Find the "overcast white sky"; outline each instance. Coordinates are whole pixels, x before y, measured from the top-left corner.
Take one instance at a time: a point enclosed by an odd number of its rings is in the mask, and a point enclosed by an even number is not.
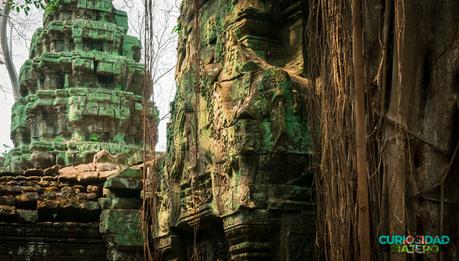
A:
[[[14,15],[15,20],[25,23],[24,28],[17,28],[17,31],[13,30],[13,57],[18,73],[21,66],[28,57],[29,40],[33,33],[42,23],[42,16],[40,12],[35,10],[26,18],[22,15]],[[11,108],[14,103],[11,87],[8,75],[5,67],[1,64],[0,69],[0,84],[3,88],[0,91],[0,154],[6,150],[5,146],[13,147],[10,137],[10,128]],[[161,118],[168,114],[170,101],[174,98],[175,92],[175,81],[174,76],[175,70],[173,70],[161,79],[155,89],[155,101],[160,111]],[[130,1],[122,0],[115,0],[114,3],[117,8],[127,11],[130,19],[130,34],[137,36],[142,31],[139,22],[139,18],[142,17],[143,0],[131,0],[131,4],[125,5]],[[175,42],[170,45],[160,63],[160,67],[169,68],[175,65],[176,58]],[[159,129],[159,139],[157,147],[157,151],[165,151],[166,147],[166,124],[169,119],[168,115],[160,122]],[[164,21],[158,20],[156,24],[164,26],[168,28],[166,32],[173,34],[173,28],[176,23],[178,15],[178,9],[174,7],[174,11],[168,19],[168,21]],[[173,6],[177,7],[177,4],[172,5],[171,0],[157,0],[160,10],[168,9]],[[21,38],[19,34],[26,36]],[[163,20],[165,16],[161,15]]]

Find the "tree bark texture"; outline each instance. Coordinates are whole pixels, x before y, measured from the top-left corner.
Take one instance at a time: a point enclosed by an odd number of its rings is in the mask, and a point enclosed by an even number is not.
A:
[[[459,160],[457,154],[459,135],[459,1],[453,0],[438,1],[420,0],[370,0],[363,2],[363,41],[364,59],[365,121],[367,125],[367,153],[369,176],[370,233],[373,260],[413,260],[414,256],[384,252],[377,241],[378,236],[385,234],[413,235],[418,234],[447,235],[452,238],[447,250],[438,254],[418,256],[416,260],[457,260],[459,243],[457,202],[459,198],[458,186]],[[338,243],[341,238],[357,239],[353,236],[360,231],[360,225],[340,226],[344,220],[356,221],[355,212],[342,211],[340,206],[351,206],[359,201],[358,181],[348,177],[358,169],[359,160],[349,156],[355,153],[350,146],[343,148],[340,143],[353,144],[359,140],[343,134],[350,132],[360,137],[355,131],[361,118],[354,121],[341,114],[353,113],[357,108],[339,100],[343,95],[347,98],[359,95],[346,90],[352,87],[347,81],[352,77],[359,77],[355,68],[351,75],[346,74],[351,55],[356,55],[355,44],[358,36],[346,39],[355,27],[349,22],[351,1],[338,2],[317,0],[309,2],[309,21],[305,36],[309,41],[307,62],[310,66],[308,77],[315,79],[322,106],[317,106],[321,112],[319,118],[321,128],[319,141],[321,170],[317,177],[318,201],[318,220],[325,219],[324,224],[318,224],[318,255],[328,260],[352,260],[359,255],[355,245]],[[337,246],[353,252],[348,256],[339,257]],[[338,95],[331,95],[330,90],[340,90]],[[339,140],[333,135],[337,132],[342,134]],[[342,124],[341,120],[347,120],[349,124]],[[334,141],[333,146],[329,146],[330,139]],[[331,244],[326,238],[336,241]],[[347,165],[341,162],[345,160],[349,161]],[[343,132],[337,128],[346,128]]]
[[[363,47],[362,40],[362,4],[361,0],[354,0],[352,7],[352,19],[353,43],[352,41],[354,88],[354,100],[356,147],[357,192],[358,220],[358,235],[360,260],[365,260],[369,261],[371,258],[371,247],[369,213],[368,178],[367,145],[366,141],[367,135],[365,119],[365,95],[364,72]]]

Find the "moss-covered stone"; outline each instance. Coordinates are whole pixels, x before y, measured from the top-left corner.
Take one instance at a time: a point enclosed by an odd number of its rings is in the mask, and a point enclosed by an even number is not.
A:
[[[142,181],[138,179],[132,178],[123,178],[116,176],[112,177],[110,177],[104,184],[104,188],[106,188],[114,191],[125,190],[135,190],[140,191],[142,188]]]
[[[106,150],[114,155],[123,155],[117,163],[132,164],[142,161],[142,143],[143,136],[141,128],[131,128],[131,126],[141,126],[144,100],[143,93],[144,66],[140,62],[140,42],[137,38],[127,35],[127,16],[125,12],[114,9],[110,0],[98,1],[68,0],[59,2],[59,7],[46,13],[43,28],[36,31],[32,39],[30,56],[21,69],[20,74],[20,90],[21,96],[13,107],[11,130],[11,137],[16,147],[6,156],[4,164],[6,171],[21,172],[29,168],[45,169],[54,165],[69,165],[91,162],[94,154],[101,150]],[[147,103],[147,113],[152,120],[157,120],[158,114],[152,103]]]
[[[142,234],[138,234],[113,234],[109,236],[109,240],[117,247],[122,248],[138,248],[143,247],[144,242]]]
[[[19,222],[28,223],[36,223],[38,219],[38,211],[34,210],[30,210],[18,209],[17,212],[18,220]]]
[[[307,91],[310,82],[302,76],[305,51],[303,31],[307,18],[305,1],[260,1],[209,0],[200,2],[199,17],[199,32],[194,21],[196,17],[194,2],[182,1],[180,22],[177,73],[177,94],[172,104],[171,121],[168,126],[168,148],[163,167],[156,171],[159,191],[154,190],[157,183],[143,184],[148,189],[150,185],[153,191],[144,192],[145,197],[158,196],[157,226],[154,230],[161,250],[171,260],[188,255],[176,244],[192,241],[181,235],[175,235],[173,231],[192,231],[197,222],[203,230],[201,241],[208,260],[289,260],[298,253],[297,259],[307,259],[305,252],[311,253],[312,245],[296,246],[291,243],[277,244],[283,242],[297,241],[297,237],[290,233],[287,223],[297,224],[296,233],[312,239],[314,232],[311,226],[300,223],[304,216],[309,222],[312,209],[307,207],[310,200],[306,194],[312,187],[311,158],[314,152],[310,135]],[[212,237],[205,231],[207,226],[212,228]],[[199,57],[189,51],[198,49]]]
[[[141,205],[141,203],[139,199],[131,198],[109,197],[111,198],[99,198],[99,205],[100,203],[102,209],[140,209]]]
[[[117,177],[124,178],[140,179],[139,180],[142,178],[142,174],[140,169],[128,168],[125,169],[121,171],[117,174]]]
[[[140,211],[136,209],[111,209],[107,210],[103,210],[100,216],[100,232],[106,234],[113,234],[130,235],[137,236],[142,234],[140,228]]]

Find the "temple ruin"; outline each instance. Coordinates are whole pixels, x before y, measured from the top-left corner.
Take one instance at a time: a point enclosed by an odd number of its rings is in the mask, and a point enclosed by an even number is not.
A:
[[[177,94],[172,107],[172,120],[169,126],[168,147],[163,166],[158,178],[160,182],[159,219],[156,230],[158,249],[164,260],[191,260],[198,250],[199,260],[306,260],[313,255],[314,221],[314,205],[312,197],[312,157],[314,150],[309,131],[307,100],[308,80],[304,78],[303,26],[307,17],[304,1],[207,1],[200,6],[199,23],[195,21],[196,9],[191,1],[183,1],[182,15],[179,21],[179,54],[177,68]]]
[[[127,14],[113,8],[111,1],[66,1],[56,10],[45,14],[43,27],[34,34],[30,50],[30,57],[21,68],[20,77],[20,91],[21,97],[14,106],[13,110],[11,136],[15,146],[6,158],[5,165],[9,171],[16,172],[34,168],[42,169],[56,165],[64,166],[91,162],[94,154],[101,150],[106,150],[112,154],[121,154],[127,157],[121,163],[132,164],[142,161],[143,130],[131,126],[142,126],[144,65],[139,62],[141,50],[140,41],[134,37],[126,35],[128,28]],[[152,106],[148,105],[150,118],[155,114]]]
[[[43,27],[33,37],[29,57],[20,72],[20,96],[13,108],[11,132],[14,148],[0,162],[0,231],[0,260],[99,260],[122,261],[158,260],[170,261],[277,260],[364,260],[364,255],[376,260],[456,260],[459,247],[457,193],[459,166],[459,71],[459,1],[369,1],[359,9],[349,1],[263,0],[183,0],[175,32],[178,36],[176,75],[177,93],[171,105],[171,118],[167,127],[167,151],[154,152],[159,114],[151,97],[148,63],[142,64],[140,40],[128,35],[127,13],[114,8],[111,0],[60,0],[56,8],[46,10]],[[378,242],[378,235],[446,235],[452,240],[437,253],[408,256]],[[363,117],[357,117],[356,78],[364,82],[362,97]],[[363,175],[357,175],[357,152],[368,156]],[[357,146],[357,120],[367,133],[362,146]],[[369,225],[362,227],[364,214],[369,214]]]
[[[5,159],[4,172],[0,178],[0,229],[5,232],[0,237],[0,256],[2,260],[11,260],[11,253],[23,259],[78,260],[83,256],[92,260],[141,260],[144,242],[140,224],[141,199],[158,197],[150,241],[154,243],[156,253],[161,260],[191,260],[196,245],[200,260],[297,260],[312,255],[314,208],[311,189],[313,177],[309,166],[313,152],[308,122],[305,91],[309,83],[302,75],[304,64],[302,28],[306,18],[305,7],[301,1],[279,2],[235,3],[231,1],[209,1],[200,6],[199,27],[195,28],[193,7],[184,0],[178,28],[179,37],[177,75],[177,95],[172,105],[172,119],[169,124],[168,151],[158,157],[146,172],[159,181],[156,193],[141,183],[143,131],[140,127],[144,110],[152,120],[156,117],[154,105],[144,103],[144,66],[139,63],[141,47],[138,39],[127,35],[127,14],[113,8],[111,1],[75,1],[63,1],[57,9],[45,14],[43,28],[36,31],[31,45],[30,58],[21,69],[20,98],[13,107],[11,136],[15,145]],[[18,240],[17,232],[27,241],[24,247]],[[57,231],[67,231],[71,236],[65,237]],[[200,94],[194,91],[199,84]],[[190,51],[199,46],[197,53]]]
[[[43,27],[37,30],[32,39],[29,58],[21,68],[20,77],[20,97],[13,106],[11,136],[15,146],[4,159],[4,166],[0,179],[0,260],[142,260],[143,237],[140,228],[139,210],[141,206],[140,192],[142,188],[140,164],[143,160],[144,143],[142,123],[143,116],[156,121],[157,112],[152,102],[148,102],[150,93],[144,89],[144,65],[140,63],[141,45],[137,38],[127,35],[128,21],[126,12],[114,8],[110,0],[93,1],[72,0],[61,1],[57,9],[45,11]],[[157,137],[148,136],[149,142],[154,143]]]

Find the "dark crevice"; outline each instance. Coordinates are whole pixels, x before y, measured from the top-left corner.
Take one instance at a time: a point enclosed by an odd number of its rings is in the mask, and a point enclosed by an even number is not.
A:
[[[387,54],[388,52],[387,59],[386,86],[382,87],[385,88],[385,97],[383,97],[384,101],[385,107],[383,108],[385,113],[389,109],[392,86],[394,63],[393,57],[394,56],[390,55],[395,53],[394,48],[394,28],[395,24],[394,19],[394,8],[391,8],[388,38],[388,43],[387,49],[388,47]]]
[[[64,89],[65,83],[65,75],[63,74],[59,75],[58,74],[56,81],[56,86],[57,84],[56,88],[59,89]]]
[[[420,92],[419,97],[420,95],[419,109],[421,122],[423,118],[424,120],[425,108],[428,96],[430,91],[430,87],[432,79],[432,56],[430,51],[428,51],[424,57],[424,58],[422,66],[422,79]]]
[[[114,83],[114,77],[111,75],[98,75],[97,77],[98,81],[100,84],[105,86],[106,85],[110,85]]]
[[[421,167],[421,166],[423,162],[422,155],[422,153],[424,150],[423,146],[424,147],[422,143],[416,143],[414,150],[413,157],[413,165],[415,169]]]
[[[456,130],[459,130],[459,103],[456,99],[456,105],[455,103],[454,109],[451,120],[452,120],[451,127],[452,133],[450,143],[449,141],[450,147],[450,152],[453,153],[453,149],[454,151],[456,145],[459,141],[459,132]],[[455,78],[453,83],[453,87],[456,93],[459,91],[459,73],[455,75]]]

